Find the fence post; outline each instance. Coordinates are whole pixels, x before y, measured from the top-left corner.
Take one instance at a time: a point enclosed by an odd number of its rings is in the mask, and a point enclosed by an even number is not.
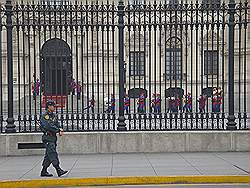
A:
[[[16,128],[14,124],[13,109],[13,57],[12,38],[12,30],[13,32],[12,17],[13,13],[12,12],[12,7],[11,0],[6,0],[6,6],[5,4],[6,10],[5,14],[6,16],[6,20],[7,38],[7,59],[8,67],[7,65],[8,75],[8,112],[7,125],[5,129],[6,134],[7,133],[11,133],[16,132]]]
[[[235,17],[234,18],[235,12],[235,7],[236,5],[234,0],[230,0],[229,5],[228,13],[229,15],[229,23],[228,21],[229,29],[228,48],[229,49],[228,64],[228,95],[229,112],[227,125],[227,129],[230,130],[235,130],[237,129],[235,120],[234,109],[234,41]]]
[[[118,4],[118,20],[119,38],[119,114],[118,121],[119,121],[117,129],[119,131],[125,131],[127,130],[125,122],[124,111],[124,98],[125,94],[124,87],[124,14],[125,16],[124,9],[124,4],[123,0],[120,0]]]

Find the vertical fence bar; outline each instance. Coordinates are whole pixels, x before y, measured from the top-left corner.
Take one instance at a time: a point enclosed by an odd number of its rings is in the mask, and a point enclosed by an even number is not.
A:
[[[80,74],[79,79],[81,79],[81,81],[79,87],[80,93],[79,100],[81,100],[80,107],[81,105],[81,110],[80,108],[79,113],[81,113],[81,119],[80,117],[81,123],[80,122],[82,132],[84,129],[84,108],[85,110],[84,103],[84,80],[83,76],[84,72],[83,67],[83,45],[84,37],[83,25],[85,24],[83,20],[83,8],[82,1],[79,5],[80,7],[79,11],[80,15],[80,24],[79,28],[80,32],[80,58],[79,67],[80,65],[79,71],[80,69]]]
[[[209,67],[207,71],[208,71],[207,76],[209,79],[209,75],[211,72],[211,85],[213,89],[214,87],[214,69],[213,71],[214,63],[214,58],[215,60],[214,54],[215,50],[214,52],[214,30],[215,26],[214,21],[215,23],[214,15],[215,17],[214,12],[214,4],[212,4],[210,5],[211,9],[211,13],[212,17],[211,22],[212,20],[211,25],[211,41],[207,41],[210,42],[211,42],[211,68],[212,67],[209,71],[210,66],[208,64],[207,66]],[[215,115],[217,115],[217,110],[215,110],[215,112],[211,114],[212,121],[211,128],[214,129],[214,123]],[[217,89],[216,88],[217,92],[215,95],[215,99],[217,102],[215,103],[218,103],[218,87]],[[207,57],[208,59],[209,55],[210,50],[208,51],[207,52]]]
[[[133,12],[132,16],[133,22],[132,20],[133,28],[133,42],[132,47],[133,45],[133,51],[128,53],[130,53],[129,57],[130,55],[131,63],[131,67],[132,71],[131,71],[133,75],[133,84],[135,89],[136,87],[136,83],[135,70],[136,58],[135,54],[136,48],[135,49],[136,43],[136,26],[135,21],[136,23],[135,19],[136,21],[135,17],[136,19],[135,5],[133,5]],[[134,122],[134,129],[136,129],[136,122],[137,124],[136,118],[137,106],[136,108],[137,103],[136,105],[136,99],[134,99],[134,118],[133,116]]]
[[[35,15],[35,6],[33,1],[32,8],[32,24],[33,40],[33,57],[34,65],[33,63],[34,67],[33,78],[35,83],[38,84],[36,81],[37,81],[37,77],[36,73],[37,75],[36,62],[36,32]],[[37,101],[37,97],[35,96],[39,95],[39,91],[37,94],[37,85],[34,85],[34,89],[36,93],[34,97],[34,93],[33,92],[34,108],[33,106],[34,110],[34,119],[35,129],[33,130],[37,131],[37,103],[36,105]],[[40,91],[40,86],[38,86],[39,88]]]
[[[222,54],[224,54],[225,54],[225,44],[224,46],[225,40],[225,31],[226,23],[225,25],[226,21],[225,22],[226,15],[225,17],[226,13],[226,12],[224,8],[225,7],[225,3],[222,4],[223,10],[223,14],[222,14],[223,19],[222,24],[223,22],[222,27],[222,50],[221,48]],[[221,77],[222,83],[222,91],[225,91],[225,78],[224,74],[225,68],[224,70],[225,66],[224,67],[225,63],[225,56],[223,55],[222,57],[222,79]],[[222,126],[223,124],[223,130],[225,126],[224,118],[225,120],[225,94],[223,94],[222,97],[222,102],[223,100],[222,107],[222,113],[223,121]]]
[[[94,69],[94,40],[93,42],[94,38],[94,17],[93,4],[93,0],[91,3],[91,13],[90,11],[91,19],[91,46],[92,50],[91,48],[91,72],[92,70],[91,75],[91,88],[92,98],[94,98],[95,87],[94,78],[95,80]],[[93,110],[92,115],[92,129],[94,130],[95,119],[95,115]]]
[[[31,45],[30,41],[31,33],[30,35],[31,29],[30,12],[30,4],[28,4],[27,16],[26,20],[27,18],[27,25],[28,41],[27,39],[28,45],[28,88],[29,96],[28,94],[29,100],[29,114],[28,118],[29,124],[29,131],[31,131],[32,126],[31,128],[32,116],[32,108],[31,104],[32,106],[31,99],[31,70]]]
[[[104,95],[105,91],[105,69],[104,65],[105,67],[104,58],[104,51],[105,53],[104,48],[105,48],[104,45],[105,38],[104,37],[105,28],[104,25],[105,24],[104,19],[104,13],[106,14],[104,7],[104,5],[102,1],[101,8],[101,59],[100,63],[101,62],[102,77],[101,81],[102,80],[102,110],[102,128],[104,131],[105,127],[105,114],[103,113],[105,109]]]
[[[203,78],[204,74],[204,60],[203,62],[204,58],[203,59],[204,55],[203,56],[204,49],[204,36],[203,32],[204,28],[204,6],[202,6],[200,12],[199,12],[201,15],[200,33],[200,45],[201,43],[200,50],[200,80],[201,80],[200,84],[201,88],[200,86],[201,91],[203,91],[203,84],[204,76]],[[201,114],[201,129],[205,128],[204,127],[204,114]],[[206,106],[208,106],[208,105],[207,101],[208,102],[206,99]],[[205,109],[207,107],[204,107],[204,113],[206,112]]]
[[[38,35],[37,33],[38,39],[38,45],[40,49],[41,47],[41,32],[42,28],[41,23],[42,13],[41,15],[42,6],[43,5],[39,4],[37,5],[39,10],[38,13],[38,20],[37,25],[38,33],[37,31]],[[39,109],[39,113],[41,116],[42,112],[42,91],[43,93],[42,88],[43,90],[42,81],[42,71],[41,60],[39,57],[39,71],[38,75],[40,79],[40,85],[39,96],[40,94],[39,99],[39,105],[40,103]],[[39,54],[41,53],[39,48]]]
[[[8,72],[8,112],[7,125],[5,129],[6,134],[7,133],[11,133],[16,132],[16,128],[14,123],[13,110],[13,57],[12,38],[12,33],[13,29],[12,20],[12,7],[11,0],[6,0],[6,6],[5,4],[6,10],[5,14],[6,16],[6,20],[7,38],[7,58],[8,68],[7,66]]]
[[[162,20],[163,22],[162,17],[162,6],[163,6],[160,1],[159,16],[159,39],[160,37],[159,44],[159,78],[158,76],[159,80],[159,90],[157,93],[156,91],[154,101],[155,103],[157,99],[157,95],[159,91],[160,96],[160,100],[162,98],[161,91],[161,83],[162,85],[161,81],[162,75],[161,77],[162,72],[161,74],[161,68],[162,64],[161,59],[162,55],[161,51],[162,43],[161,45],[162,37],[161,39],[162,35],[162,29],[163,27]],[[160,115],[158,116],[160,120],[159,124],[161,124],[156,128],[162,129],[161,113],[160,109],[159,111],[155,110],[155,114],[156,113]],[[160,107],[159,107],[161,110],[161,104],[160,102]],[[157,109],[157,107],[154,108]],[[156,103],[154,104],[156,105]]]
[[[69,20],[70,26],[69,25],[70,32],[69,37],[70,35],[70,42],[72,58],[72,75],[73,79],[72,77],[74,84],[73,82],[73,87],[70,89],[72,89],[71,102],[71,117],[70,115],[71,121],[71,128],[73,132],[75,128],[74,125],[74,108],[75,88],[77,80],[75,80],[76,73],[74,76],[74,67],[73,69],[74,63],[73,64],[74,60],[73,54],[74,52],[73,43],[73,35],[74,31],[73,22],[73,6],[70,2],[69,9],[69,14],[70,22]]]
[[[154,84],[153,89],[154,87],[153,92],[153,96],[156,92],[157,82],[157,56],[156,58],[157,50],[157,4],[155,0],[153,6],[154,7],[153,12],[154,10],[153,21],[153,27],[154,37],[153,41],[154,45],[154,52],[153,50],[154,55],[153,58],[154,56],[153,63],[154,63],[153,67],[154,71],[153,78],[154,82],[153,82]],[[156,115],[157,114],[153,113],[154,114],[153,118],[154,116],[154,128],[152,129],[156,129]],[[153,99],[151,100],[154,100],[154,96]]]
[[[112,117],[111,115],[113,121],[112,124],[112,130],[115,130],[115,122],[116,118],[115,107],[115,93],[116,93],[115,89],[116,85],[115,79],[115,20],[114,1],[112,4],[112,15],[111,19],[112,21],[112,36],[111,34],[112,42],[112,90],[113,98],[111,95],[109,102],[110,100],[110,105],[111,109],[110,112],[112,113]],[[111,106],[114,105],[114,107]],[[123,56],[124,58],[124,55]]]
[[[183,50],[184,52],[183,47],[184,46],[183,43],[184,42],[183,35],[184,28],[183,19],[184,8],[183,1],[181,1],[180,8],[181,12],[180,10],[180,18],[179,22],[180,30],[180,48],[181,50],[180,55],[181,53],[180,62],[181,62],[180,65],[180,88],[183,89]],[[183,129],[183,94],[180,98],[179,96],[180,102],[180,109],[179,107],[180,113],[180,129]]]
[[[21,15],[22,19],[22,47],[23,51],[22,55],[22,59],[23,67],[22,65],[23,71],[22,70],[23,74],[22,77],[23,81],[23,100],[24,98],[23,105],[23,119],[24,125],[23,130],[25,133],[26,129],[26,76],[25,78],[26,72],[26,58],[24,57],[26,57],[25,53],[26,55],[26,51],[25,34],[25,7],[26,7],[23,3],[21,6],[22,17]],[[18,130],[21,131],[21,130],[22,129]]]
[[[111,14],[111,12],[107,11],[107,24],[108,22],[106,34],[107,48],[107,101],[104,102],[107,104],[107,109],[104,110],[107,112],[108,112],[108,105],[109,100],[110,92],[110,31],[111,31],[113,27],[112,25],[111,30],[109,25],[110,23],[110,22],[109,18]],[[109,113],[107,114],[108,124],[108,130],[110,130],[110,115]]]
[[[95,29],[96,27],[96,50],[97,48],[96,55],[96,68],[95,72],[97,73],[97,78],[96,76],[97,82],[97,89],[96,89],[98,94],[97,97],[97,119],[98,131],[100,128],[100,123],[99,118],[100,120],[99,116],[100,112],[100,74],[99,76],[100,72],[100,68],[99,63],[100,65],[99,54],[99,32],[100,28],[99,23],[99,18],[98,20],[99,15],[97,16],[96,17],[96,21],[95,19],[96,24]],[[95,7],[96,7],[96,11],[99,11],[99,8],[98,1],[95,3],[97,3]],[[98,14],[97,12],[96,14]]]
[[[79,41],[78,36],[79,31],[78,24],[78,19],[76,19],[76,23],[74,24],[75,36],[75,50],[76,48],[75,52],[76,62],[75,61],[76,69],[76,97],[77,95],[76,100],[76,123],[77,125],[76,130],[79,131],[79,104],[80,96],[78,92],[79,92],[80,88],[79,89],[80,85],[79,76],[78,69],[79,71],[79,54],[78,39]],[[77,18],[78,18],[79,14],[78,16],[78,5],[76,0],[75,2],[74,9],[74,13]],[[72,46],[71,48],[73,49]]]
[[[3,131],[3,82],[2,84],[3,80],[3,76],[2,61],[3,63],[2,58],[2,31],[3,27],[2,18],[2,14],[3,8],[2,10],[2,6],[0,3],[0,133],[4,132]]]
[[[184,101],[185,99],[185,105],[187,105],[187,99],[188,83],[188,51],[187,47],[188,49],[187,43],[188,45],[188,5],[189,4],[185,3],[185,21],[184,19],[185,27],[185,45],[186,43],[185,50],[185,74],[186,72],[185,81],[185,91],[184,93],[185,97]],[[185,112],[185,129],[187,129],[188,121],[187,107],[186,106],[184,110],[183,108],[183,112]],[[170,88],[171,86],[171,81],[170,83]],[[171,36],[171,33],[170,34]]]
[[[199,84],[198,80],[199,80],[198,76],[199,72],[198,65],[198,56],[199,52],[198,45],[198,39],[199,35],[198,37],[199,21],[198,23],[199,17],[198,13],[199,7],[198,3],[196,0],[195,7],[195,24],[194,22],[195,26],[195,48],[196,46],[195,53],[195,71],[196,71],[195,75],[196,83],[195,81],[196,86],[195,91],[196,91],[195,96],[195,119],[196,117],[195,124],[196,124],[195,129],[199,129],[198,120],[198,95],[199,97],[198,92],[198,84]],[[203,37],[202,35],[201,37]]]
[[[228,24],[229,30],[228,47],[229,51],[228,62],[228,98],[229,112],[228,116],[227,129],[229,130],[233,130],[237,129],[235,120],[234,109],[234,41],[235,23],[234,24],[235,19],[234,16],[236,12],[235,11],[235,5],[236,5],[234,0],[230,0],[229,5],[228,13],[229,15],[229,20]]]
[[[138,20],[138,39],[137,37],[134,39],[138,40],[138,45],[137,49],[138,51],[136,57],[136,62],[135,60],[136,64],[137,62],[138,68],[136,71],[139,79],[138,81],[139,81],[138,85],[140,89],[141,87],[141,60],[142,62],[141,55],[141,36],[140,38],[141,32],[141,19],[140,4],[135,5],[138,6],[138,12],[137,10]],[[139,115],[139,130],[141,130],[142,129],[141,124],[142,124],[141,120],[143,115],[140,112]],[[145,113],[145,103],[143,109],[144,107],[143,113]]]
[[[92,100],[92,104],[93,104],[94,104],[94,99],[94,95],[91,95],[91,99],[90,98],[89,94],[90,90],[90,86],[89,88],[90,83],[89,76],[90,78],[89,73],[89,68],[90,70],[89,65],[89,20],[88,16],[89,16],[88,10],[89,6],[87,1],[85,6],[86,14],[85,12],[86,18],[86,26],[85,24],[86,30],[86,70],[87,82],[86,86],[87,98],[87,102],[90,107],[91,103]],[[90,120],[89,112],[90,112],[88,107],[87,110],[87,130],[89,130],[90,126],[90,125],[89,118]],[[93,105],[92,105],[91,108],[91,112],[94,113],[94,105]]]
[[[127,20],[128,26],[127,24],[128,40],[128,69],[127,67],[129,77],[128,80],[128,90],[132,89],[131,88],[131,85],[132,83],[130,75],[131,69],[131,60],[130,56],[131,46],[131,6],[129,3],[127,6],[127,18],[128,16]],[[129,102],[128,116],[129,124],[129,128],[127,129],[131,130],[131,114],[132,110],[131,105],[132,107],[131,99]]]
[[[143,17],[143,47],[144,53],[143,57],[144,63],[143,61],[144,65],[143,66],[144,70],[144,74],[143,81],[145,83],[143,83],[145,91],[147,89],[146,82],[146,74],[147,76],[146,71],[147,71],[146,52],[147,54],[146,45],[146,11],[147,13],[146,8],[146,3],[144,0],[143,9],[144,10]],[[144,124],[144,129],[147,129],[147,115],[146,111],[147,111],[146,105],[145,106]],[[149,101],[149,106],[150,104],[150,99]]]
[[[241,118],[241,83],[242,85],[241,81],[242,75],[240,74],[243,74],[241,69],[242,63],[241,65],[242,57],[241,47],[242,45],[241,41],[242,35],[241,37],[242,27],[242,5],[240,1],[239,8],[240,8],[238,17],[239,19],[239,23],[237,23],[238,31],[239,29],[238,34],[238,42],[239,40],[238,45],[239,50],[238,53],[238,69],[239,67],[238,74],[238,108],[239,130],[241,127],[241,123],[242,125]]]
[[[247,63],[246,57],[247,53],[246,48],[247,50],[247,28],[248,30],[247,26],[248,22],[247,20],[248,16],[247,11],[248,11],[247,7],[248,3],[247,0],[244,4],[244,12],[245,10],[244,15],[245,13],[244,20],[244,68],[243,73],[244,71],[244,76],[243,80],[244,86],[243,93],[244,105],[243,110],[244,108],[244,126],[245,130],[247,127],[247,123],[246,125],[247,121],[247,97],[246,93],[247,94],[246,90],[247,88],[246,83],[247,85],[246,81],[247,77],[247,65],[246,61]]]
[[[148,26],[149,32],[148,36],[149,42],[148,40],[149,45],[148,50],[148,56],[149,62],[148,60],[149,66],[149,74],[148,78],[149,84],[149,91],[148,89],[149,100],[151,103],[151,99],[152,87],[151,89],[152,75],[151,71],[152,69],[152,53],[151,55],[152,49],[152,41],[151,43],[152,35],[152,22],[151,18],[152,14],[151,9],[152,11],[151,7],[152,7],[150,3],[150,1],[149,1],[148,18],[148,24],[149,22]],[[152,128],[152,120],[151,122],[152,118],[151,113],[152,112],[150,109],[149,122],[149,130],[153,129]]]
[[[124,70],[124,14],[124,4],[122,0],[120,0],[118,6],[118,19],[119,39],[119,114],[118,121],[119,121],[117,129],[119,131],[123,131],[127,130],[125,122],[124,111]]]

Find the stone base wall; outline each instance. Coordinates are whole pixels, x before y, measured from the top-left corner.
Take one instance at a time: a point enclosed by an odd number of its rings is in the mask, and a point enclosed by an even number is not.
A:
[[[60,154],[81,154],[114,153],[135,153],[148,152],[146,153],[155,152],[193,152],[230,151],[250,151],[250,131],[188,131],[184,132],[176,131],[159,132],[153,131],[155,132],[105,132],[83,133],[67,133],[63,136],[58,138],[58,150]],[[18,134],[0,134],[0,156],[9,156],[32,155],[43,154],[45,149],[18,149],[18,143],[40,143],[42,134],[40,133],[20,133]]]

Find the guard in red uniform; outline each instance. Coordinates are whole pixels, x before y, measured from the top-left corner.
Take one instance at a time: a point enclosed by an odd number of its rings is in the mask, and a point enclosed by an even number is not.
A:
[[[218,95],[217,98],[217,105],[216,112],[220,112],[221,111],[221,107],[223,98],[221,95]]]
[[[91,97],[93,98],[89,100],[89,106],[91,109],[93,114],[94,112],[95,103],[94,96]]]
[[[190,92],[189,91],[187,98],[187,107],[189,112],[192,112],[192,96]]]
[[[145,109],[145,98],[144,93],[141,93],[139,97],[139,99],[137,103],[138,103],[138,113],[144,113]]]
[[[213,96],[212,101],[212,112],[217,112],[217,107],[218,109],[217,105],[217,101],[218,103],[217,96],[218,98],[217,94]]]
[[[177,111],[181,110],[181,101],[179,97],[180,96],[176,96],[175,100],[176,102],[177,107]]]
[[[205,113],[206,100],[207,100],[206,96],[204,95],[200,95],[199,100],[198,98],[199,105],[199,109],[200,113]]]
[[[154,104],[155,106],[154,101],[154,97],[153,99],[154,95],[153,93],[152,99],[150,101],[150,112],[151,114],[154,110]]]
[[[126,94],[124,100],[124,109],[126,112],[127,115],[129,112],[130,100],[128,94]]]
[[[113,94],[111,94],[111,109],[112,113],[115,113],[115,95]]]
[[[82,88],[80,81],[79,81],[76,86],[77,95],[77,99],[80,100],[80,99]]]
[[[161,111],[161,107],[160,109],[161,105],[161,101],[160,94],[157,94],[154,100],[154,112],[156,113],[160,113]]]
[[[177,97],[176,96],[172,99],[171,100],[171,111],[175,113],[179,112],[178,111],[178,106]]]

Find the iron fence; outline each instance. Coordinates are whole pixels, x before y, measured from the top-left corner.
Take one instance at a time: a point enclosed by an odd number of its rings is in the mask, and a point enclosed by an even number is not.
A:
[[[19,3],[13,4],[8,0],[1,6],[0,13],[0,103],[0,124],[1,132],[34,132],[39,131],[38,121],[44,109],[46,100],[51,98],[56,101],[59,120],[66,131],[104,131],[127,130],[222,130],[249,129],[250,69],[247,63],[250,59],[249,5],[247,1],[237,3],[233,1],[213,4],[201,2],[189,3],[172,3],[158,1],[137,3],[125,2],[98,2],[89,1],[59,4],[55,2]]]

